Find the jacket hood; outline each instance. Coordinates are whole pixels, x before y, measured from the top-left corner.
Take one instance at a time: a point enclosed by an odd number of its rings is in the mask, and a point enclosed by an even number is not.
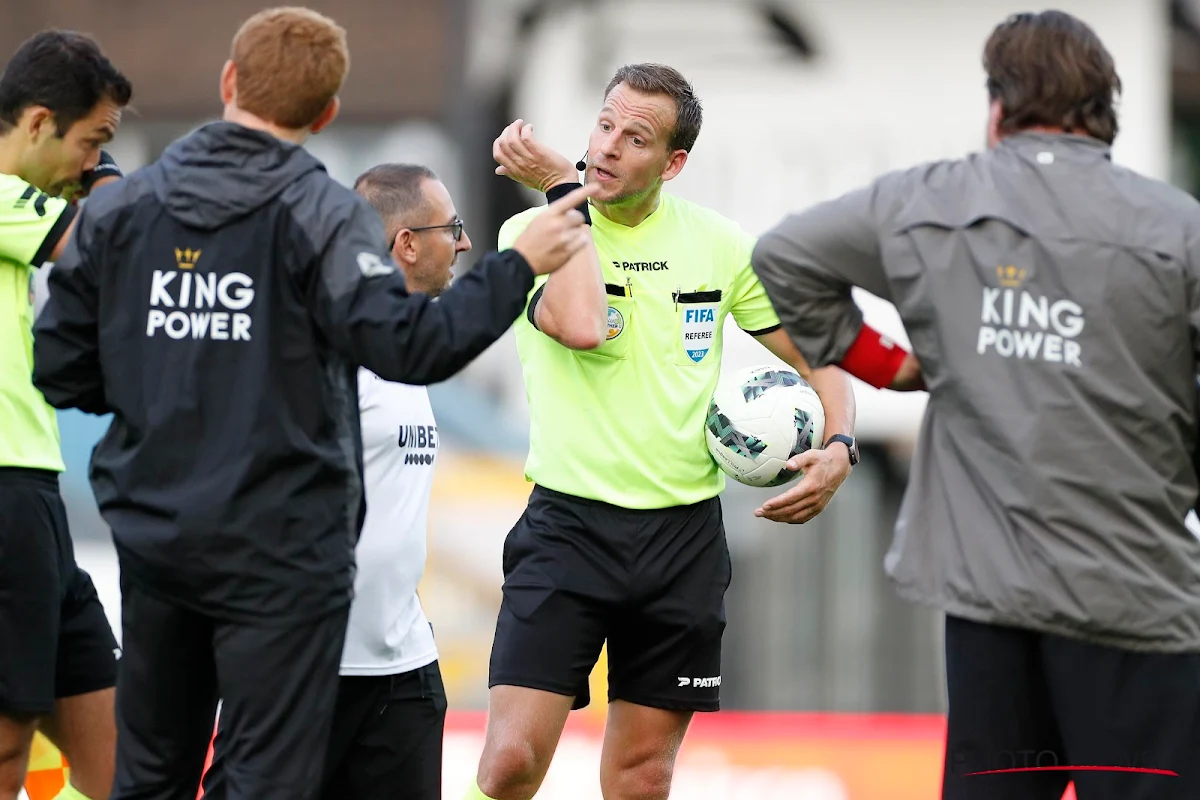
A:
[[[228,122],[218,122],[207,125],[176,141],[163,153],[155,177],[155,191],[170,215],[189,227],[207,230],[218,228],[246,215],[271,202],[286,188],[308,172],[324,170],[324,166],[301,146],[283,141],[267,133]]]

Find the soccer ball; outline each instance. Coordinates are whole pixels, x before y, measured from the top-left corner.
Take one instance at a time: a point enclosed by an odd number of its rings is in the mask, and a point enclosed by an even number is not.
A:
[[[722,470],[738,482],[754,487],[771,487],[783,485],[799,477],[801,472],[786,469],[786,463],[790,458],[822,445],[825,423],[824,410],[818,395],[802,377],[790,368],[765,365],[740,370],[721,380],[709,404],[705,434],[709,452]]]

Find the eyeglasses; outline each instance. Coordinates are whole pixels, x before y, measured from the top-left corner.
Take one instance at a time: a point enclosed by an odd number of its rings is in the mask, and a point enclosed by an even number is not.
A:
[[[450,229],[452,237],[456,242],[461,241],[464,228],[464,221],[460,218],[456,217],[452,223],[440,225],[436,225],[407,228],[408,231],[416,232],[429,230]],[[394,236],[389,246],[390,251],[393,247],[399,232],[397,232],[397,236]]]

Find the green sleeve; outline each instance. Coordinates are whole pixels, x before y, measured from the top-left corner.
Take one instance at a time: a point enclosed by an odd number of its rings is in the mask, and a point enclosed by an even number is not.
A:
[[[762,285],[752,267],[751,258],[756,240],[748,234],[739,230],[734,257],[737,271],[733,283],[733,296],[731,312],[736,322],[741,329],[753,335],[760,335],[779,327],[780,321]]]
[[[519,236],[525,230],[536,215],[542,211],[544,207],[534,207],[515,215],[507,220],[500,229],[497,238],[497,249],[501,251],[511,248]]]
[[[16,176],[0,175],[0,258],[37,267],[46,261],[68,228],[77,210],[62,199],[48,196]]]

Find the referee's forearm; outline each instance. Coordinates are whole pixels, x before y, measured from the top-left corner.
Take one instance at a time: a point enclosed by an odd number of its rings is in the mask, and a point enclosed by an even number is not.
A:
[[[777,357],[797,371],[813,388],[821,399],[826,418],[824,438],[838,433],[852,435],[855,421],[855,405],[851,378],[845,371],[835,366],[813,369],[798,349],[786,330],[777,328],[768,333],[757,335],[756,340]]]
[[[835,434],[853,435],[856,411],[852,382],[850,376],[838,367],[831,366],[813,370],[810,375],[808,381],[821,399],[826,417],[824,435],[825,440]]]

